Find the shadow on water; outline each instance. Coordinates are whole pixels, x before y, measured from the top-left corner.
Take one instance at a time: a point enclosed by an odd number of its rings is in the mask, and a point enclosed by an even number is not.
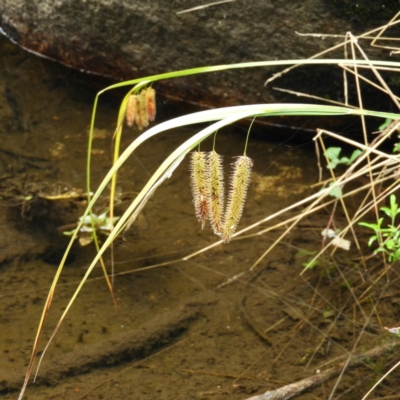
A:
[[[322,212],[295,229],[251,274],[247,271],[282,231],[278,230],[220,245],[188,261],[172,262],[217,241],[208,226],[202,231],[194,216],[189,183],[188,161],[184,161],[170,179],[158,189],[133,227],[115,245],[115,291],[120,315],[115,311],[100,270],[95,269],[46,355],[36,383],[28,386],[28,399],[111,399],[119,398],[162,399],[245,399],[254,393],[265,391],[313,374],[322,365],[349,353],[363,326],[362,314],[353,306],[352,294],[331,262],[300,277],[304,252],[318,250],[321,245],[321,231],[326,224],[327,214]],[[27,54],[0,37],[1,68],[0,93],[0,192],[1,198],[0,311],[0,397],[13,399],[21,385],[42,308],[57,265],[67,241],[61,230],[74,225],[85,208],[85,172],[87,137],[93,98],[98,88],[87,77]],[[261,141],[251,140],[247,153],[254,159],[255,167],[241,226],[249,225],[311,193],[310,187],[318,178],[313,149],[306,145]],[[121,212],[166,156],[194,132],[193,127],[165,134],[143,145],[121,169],[117,212]],[[76,243],[62,276],[45,328],[40,348],[44,346],[59,316],[94,254],[92,246],[83,247]],[[93,149],[92,186],[98,184],[110,166],[111,143],[118,107],[118,96],[102,99],[98,113]],[[232,157],[243,153],[246,126],[236,126],[219,132],[216,149],[224,156],[227,175]],[[340,390],[359,395],[379,374],[379,365],[370,365],[344,377]],[[351,254],[341,252],[336,259],[350,281],[363,280]],[[362,345],[382,340],[378,318],[371,318]],[[158,100],[160,119],[186,111],[167,100]],[[393,319],[394,306],[389,298],[380,314]],[[318,398],[326,398],[332,387],[330,383],[314,392]],[[138,132],[126,129],[122,146],[127,145]],[[108,199],[104,196],[95,212],[99,214],[107,209]],[[169,262],[167,266],[145,270],[141,268]],[[208,140],[201,149],[211,149],[212,143]],[[383,297],[379,287],[371,296]],[[229,279],[240,274],[240,278],[227,285]]]

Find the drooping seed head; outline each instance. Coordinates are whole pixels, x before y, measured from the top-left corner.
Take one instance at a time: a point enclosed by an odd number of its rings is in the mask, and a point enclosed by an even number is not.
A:
[[[147,112],[149,121],[155,121],[156,111],[155,91],[152,87],[148,87],[145,92],[145,99]]]
[[[203,229],[206,221],[209,217],[209,213],[207,197],[207,186],[206,177],[207,171],[206,152],[201,152],[196,151],[191,153],[190,170],[190,179],[194,205],[195,209],[195,213],[197,218],[201,224]]]
[[[138,101],[137,102],[137,110],[136,118],[135,120],[139,130],[141,130],[149,125],[149,121],[146,104],[146,97],[145,92],[146,91],[142,90],[137,97]]]
[[[224,218],[224,223],[222,231],[222,238],[225,243],[229,242],[237,227],[242,214],[249,184],[253,165],[253,161],[247,156],[239,156],[233,164],[233,171],[230,180],[230,188],[228,198],[228,203]]]
[[[218,235],[221,235],[223,223],[224,201],[224,192],[223,169],[223,157],[214,151],[212,151],[207,154],[207,162],[208,166],[207,181],[208,197],[207,195],[210,223],[214,233]]]
[[[127,101],[125,113],[126,122],[129,127],[132,127],[135,121],[135,117],[137,113],[137,102],[136,95],[130,95]]]

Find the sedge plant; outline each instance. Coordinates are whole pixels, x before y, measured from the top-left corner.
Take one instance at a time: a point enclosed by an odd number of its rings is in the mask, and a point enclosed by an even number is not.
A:
[[[87,163],[87,181],[88,205],[74,232],[53,280],[39,324],[33,346],[32,353],[19,399],[23,397],[34,363],[39,344],[40,335],[68,254],[80,229],[89,222],[93,224],[92,229],[95,238],[96,228],[92,210],[101,195],[107,187],[111,187],[111,201],[107,221],[109,234],[101,245],[96,241],[98,250],[76,290],[64,310],[39,360],[39,365],[49,346],[83,286],[95,267],[117,236],[132,225],[146,203],[159,186],[170,177],[188,153],[199,146],[201,142],[222,128],[241,120],[253,118],[267,118],[271,116],[358,116],[362,119],[371,116],[396,121],[400,120],[400,114],[369,110],[359,107],[346,105],[298,104],[256,104],[227,107],[198,112],[175,118],[151,127],[142,133],[121,153],[120,146],[126,112],[129,103],[138,99],[150,86],[156,88],[156,81],[203,73],[214,73],[231,69],[294,65],[327,64],[349,69],[362,68],[389,68],[400,72],[400,64],[393,61],[356,59],[319,59],[252,62],[229,65],[210,66],[166,73],[114,84],[98,93],[95,99],[90,128]],[[378,149],[379,141],[372,147],[367,143],[359,143],[346,139],[347,144],[351,143],[356,151],[349,160],[345,160],[337,153],[329,157],[330,162],[349,164],[349,171],[338,177],[333,175],[323,189],[305,199],[237,232],[232,236],[237,236],[254,229],[293,209],[302,209],[301,213],[273,226],[286,226],[285,230],[255,263],[251,266],[251,270],[255,268],[274,246],[286,236],[289,231],[305,217],[322,209],[343,201],[354,193],[350,191],[337,198],[332,198],[330,194],[334,188],[343,188],[347,183],[368,172],[390,167],[399,161],[397,156],[390,157]],[[164,160],[123,214],[118,220],[114,218],[113,201],[119,169],[134,153],[139,146],[143,145],[151,138],[179,127],[196,125],[204,123],[209,124],[180,145]],[[122,87],[130,88],[123,100],[118,114],[114,138],[113,165],[92,195],[90,177],[91,149],[97,109],[99,98],[104,92]],[[345,235],[368,211],[373,205],[367,204],[361,208],[354,219],[347,215],[348,225],[339,235]],[[188,259],[210,248],[221,244],[224,240],[220,240],[214,244],[184,258]],[[335,134],[320,130],[315,141],[321,140],[322,133],[335,137]],[[382,195],[387,196],[397,188],[395,184]],[[262,234],[272,228],[262,228],[256,235]],[[387,174],[379,179],[386,181],[391,177]],[[345,43],[352,43],[353,39],[349,38]],[[319,253],[313,259],[318,259]],[[317,264],[312,259],[310,263]],[[369,189],[367,184],[364,189]]]

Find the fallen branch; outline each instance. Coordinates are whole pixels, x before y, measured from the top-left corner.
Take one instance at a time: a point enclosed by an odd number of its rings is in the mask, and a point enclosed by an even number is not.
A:
[[[289,384],[277,389],[265,392],[265,393],[251,397],[245,400],[287,400],[300,395],[339,375],[343,367],[347,365],[348,368],[353,368],[362,364],[369,359],[376,357],[380,357],[394,350],[400,346],[400,341],[396,340],[374,348],[361,354],[353,356],[350,361],[346,361],[336,366],[317,373],[317,374],[294,383]]]

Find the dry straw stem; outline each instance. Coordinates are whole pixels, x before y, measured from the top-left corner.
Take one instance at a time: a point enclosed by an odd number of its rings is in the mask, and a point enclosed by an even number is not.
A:
[[[191,153],[191,159],[190,166],[191,176],[190,176],[193,199],[195,209],[195,213],[197,218],[201,224],[203,229],[206,221],[209,217],[209,212],[207,196],[207,160],[205,152],[200,152],[196,151]]]
[[[208,194],[207,198],[208,202],[209,215],[210,223],[214,233],[221,236],[223,223],[224,199],[224,192],[223,169],[222,162],[223,164],[223,157],[214,151],[212,151],[207,154],[208,170],[207,180],[208,186]]]
[[[246,197],[252,169],[253,165],[253,161],[247,156],[239,156],[233,164],[233,170],[231,178],[230,189],[228,199],[228,204],[224,219],[224,224],[222,232],[222,238],[225,243],[229,242],[236,229],[241,217]]]

